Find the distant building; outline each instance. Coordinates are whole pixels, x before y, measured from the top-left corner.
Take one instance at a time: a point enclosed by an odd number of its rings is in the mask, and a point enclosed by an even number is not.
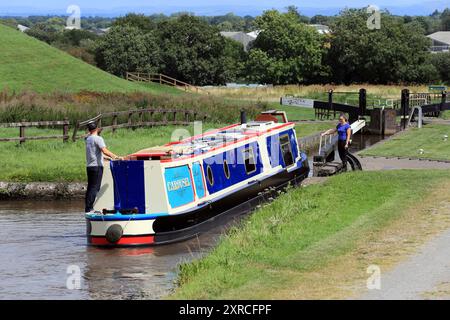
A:
[[[256,39],[258,35],[261,31],[262,30],[257,30],[247,33],[247,35],[254,38],[255,39]]]
[[[109,32],[110,28],[98,28],[100,29],[96,29],[88,30],[93,33],[94,33],[99,36],[102,36]]]
[[[251,42],[253,42],[256,38],[256,36],[251,35],[247,33],[241,32],[226,32],[224,31],[219,33],[226,38],[232,39],[240,43],[244,46],[244,50],[247,51],[249,50]]]
[[[321,34],[329,34],[331,31],[329,27],[325,25],[317,24],[310,24],[309,26],[313,27]]]
[[[24,32],[30,29],[29,27],[19,24],[18,26],[17,24],[17,29],[22,32]]]
[[[440,31],[426,36],[432,40],[432,45],[430,49],[433,52],[449,52],[450,48],[450,31]]]
[[[247,51],[251,48],[250,47],[251,43],[255,40],[261,31],[262,30],[257,30],[247,33],[239,31],[237,32],[228,32],[224,31],[219,33],[224,37],[232,39],[240,43],[244,46],[244,50]],[[331,31],[329,27],[325,25],[315,24],[313,24],[308,26],[314,27],[320,34],[329,34]]]

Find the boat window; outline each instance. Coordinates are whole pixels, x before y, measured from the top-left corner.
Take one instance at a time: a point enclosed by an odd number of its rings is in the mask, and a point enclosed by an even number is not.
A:
[[[256,166],[254,152],[252,147],[245,149],[243,152],[243,156],[245,165],[246,173],[248,174],[252,173],[256,171]]]
[[[207,176],[209,184],[212,186],[214,185],[214,179],[212,170],[210,166],[208,166],[207,169]]]
[[[206,195],[202,169],[200,162],[194,162],[192,165],[192,171],[193,179],[195,183],[195,188],[198,198],[202,198]]]
[[[282,153],[282,156],[286,167],[288,167],[294,164],[294,159],[290,142],[289,135],[285,134],[287,135],[284,135],[280,136],[280,145]]]
[[[223,165],[225,177],[228,179],[230,179],[230,172],[228,163],[225,159]]]

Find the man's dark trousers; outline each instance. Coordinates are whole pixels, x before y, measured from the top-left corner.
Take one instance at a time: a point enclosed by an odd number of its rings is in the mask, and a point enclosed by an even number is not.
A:
[[[97,195],[100,189],[102,180],[103,172],[103,166],[97,166],[95,167],[87,167],[88,186],[87,188],[85,200],[85,212],[89,212],[93,210],[93,205],[95,201]]]

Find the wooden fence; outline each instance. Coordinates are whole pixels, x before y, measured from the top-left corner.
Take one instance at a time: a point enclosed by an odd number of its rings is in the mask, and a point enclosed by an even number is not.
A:
[[[21,144],[28,140],[40,140],[57,139],[61,139],[66,143],[69,139],[69,127],[70,123],[67,118],[62,121],[45,121],[27,122],[23,119],[22,122],[12,123],[6,123],[0,124],[0,128],[19,128],[19,137],[5,138],[0,138],[0,142],[20,141],[18,142]],[[26,136],[26,128],[35,127],[54,127],[56,126],[62,126],[62,135],[40,136]]]
[[[82,128],[84,131],[86,125],[91,122],[96,122],[98,127],[100,127],[104,130],[112,130],[113,134],[118,128],[133,128],[172,125],[189,125],[192,121],[200,120],[205,121],[208,117],[205,115],[199,115],[197,112],[189,110],[173,109],[137,109],[135,110],[121,111],[105,113],[99,115],[94,118],[82,122],[77,121],[73,129],[72,140],[75,141],[79,138],[87,136],[84,134],[77,134]],[[110,121],[107,126],[104,125],[108,117]],[[119,120],[125,120],[121,124]]]
[[[201,88],[182,81],[176,79],[166,75],[158,73],[150,73],[130,72],[126,72],[126,80],[134,82],[155,82],[161,84],[172,86],[185,91],[192,91],[198,93],[204,93],[209,94],[209,92]]]

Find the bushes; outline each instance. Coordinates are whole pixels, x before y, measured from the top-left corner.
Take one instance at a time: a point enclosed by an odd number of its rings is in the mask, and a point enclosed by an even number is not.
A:
[[[450,52],[442,52],[444,53],[440,53],[432,54],[431,58],[431,62],[436,69],[439,75],[439,77],[442,81],[450,84]]]

